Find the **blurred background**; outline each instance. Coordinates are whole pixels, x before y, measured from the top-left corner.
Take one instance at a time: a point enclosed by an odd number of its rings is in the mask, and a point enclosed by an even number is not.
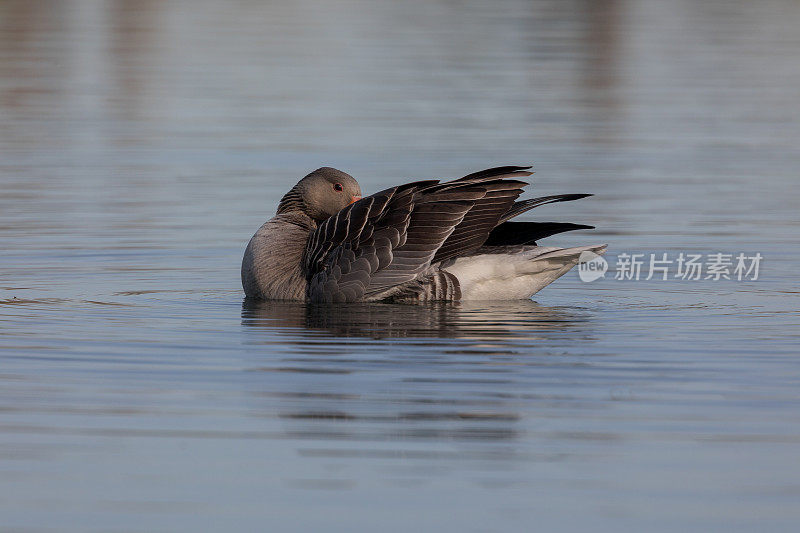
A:
[[[797,289],[800,147],[800,3],[794,0],[732,1],[631,0],[297,1],[4,0],[0,10],[0,528],[12,531],[151,531],[185,529],[359,530],[619,530],[788,531],[796,527],[800,440]],[[319,166],[334,166],[356,176],[366,194],[412,179],[449,178],[503,164],[534,164],[533,194],[594,193],[594,198],[536,209],[527,218],[593,224],[597,229],[552,237],[551,246],[609,242],[611,261],[622,252],[761,253],[764,257],[758,282],[614,281],[582,284],[572,272],[528,302],[429,308],[357,307],[330,312],[289,305],[243,306],[238,264],[248,239],[297,180]]]

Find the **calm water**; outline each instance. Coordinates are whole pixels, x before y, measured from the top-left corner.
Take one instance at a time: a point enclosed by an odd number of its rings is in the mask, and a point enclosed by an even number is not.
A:
[[[164,2],[53,1],[0,3],[0,528],[4,531],[535,531],[794,531],[800,516],[800,317],[798,313],[800,126],[800,3],[792,1],[730,2],[661,1],[439,2]],[[273,212],[280,195],[306,172],[325,164],[348,170],[369,192],[415,178],[454,177],[491,165],[535,163],[534,193],[594,192],[594,198],[536,209],[535,218],[593,224],[599,229],[552,237],[549,245],[609,243],[612,266],[620,253],[744,253],[764,255],[758,281],[613,280],[582,283],[573,271],[530,301],[463,305],[310,307],[288,304],[244,305],[238,265],[247,239]]]

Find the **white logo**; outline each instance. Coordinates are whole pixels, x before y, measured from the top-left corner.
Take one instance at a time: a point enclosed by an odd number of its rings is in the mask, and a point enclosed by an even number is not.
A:
[[[608,268],[608,263],[603,257],[591,251],[585,250],[579,255],[578,270],[579,278],[584,282],[591,282],[603,277]]]

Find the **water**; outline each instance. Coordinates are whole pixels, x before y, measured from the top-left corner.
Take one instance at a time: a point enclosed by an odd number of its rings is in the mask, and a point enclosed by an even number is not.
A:
[[[793,531],[798,519],[800,420],[797,253],[800,151],[800,3],[789,1],[741,2],[338,2],[74,2],[4,2],[0,12],[0,529],[11,531],[329,530],[557,531]],[[764,257],[758,281],[613,280],[613,275],[587,285],[572,272],[527,302],[450,305],[310,307],[292,304],[243,305],[238,268],[244,245],[288,187],[310,170],[326,164],[349,171],[371,192],[408,179],[459,176],[491,165],[535,163],[534,193],[594,192],[595,198],[537,209],[532,218],[594,224],[599,229],[552,237],[548,245],[609,243],[612,265],[622,253],[761,253]]]

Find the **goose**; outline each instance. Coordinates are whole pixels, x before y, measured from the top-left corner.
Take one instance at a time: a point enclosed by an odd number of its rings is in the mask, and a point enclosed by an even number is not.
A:
[[[566,248],[537,246],[537,240],[565,231],[594,228],[588,225],[554,222],[517,222],[510,219],[541,205],[585,198],[591,194],[562,194],[517,201],[527,183],[519,179],[532,175],[529,166],[505,166],[479,171],[451,181],[427,180],[403,184],[363,197],[359,183],[347,173],[330,167],[322,167],[305,176],[281,198],[275,216],[263,224],[248,242],[241,265],[242,284],[246,298],[266,300],[292,300],[319,303],[374,302],[396,302],[411,303],[437,301],[527,299],[571,269],[580,259],[581,253],[589,251],[599,255],[605,251],[606,244]]]

